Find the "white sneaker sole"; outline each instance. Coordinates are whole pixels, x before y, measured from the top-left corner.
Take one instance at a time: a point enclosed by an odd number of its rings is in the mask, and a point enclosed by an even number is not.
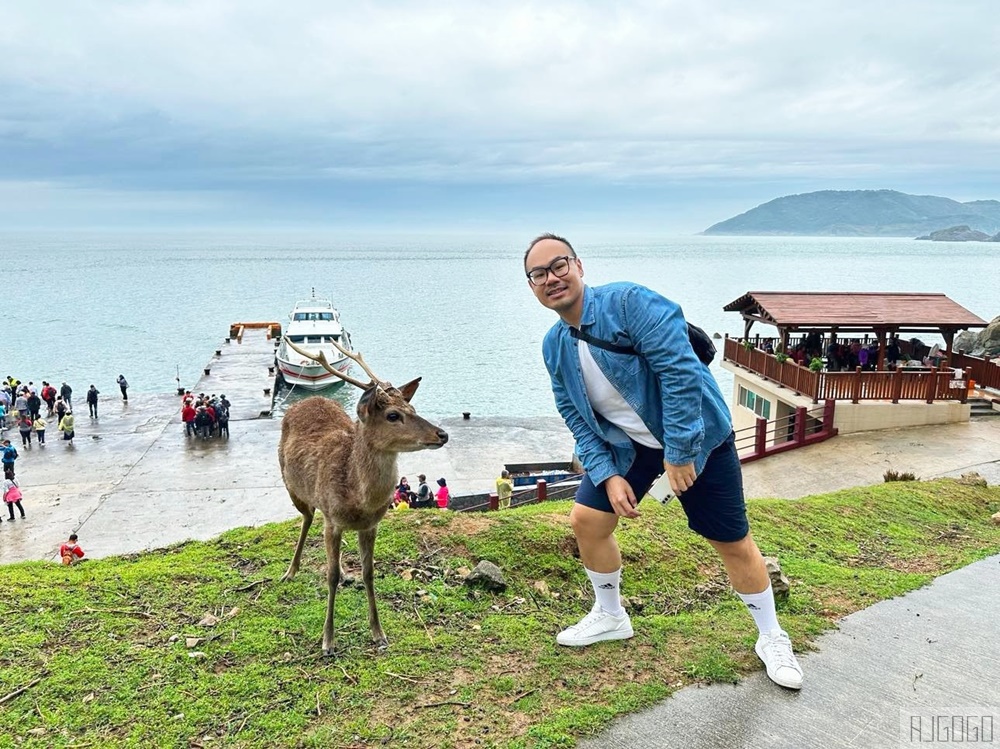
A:
[[[801,679],[796,682],[790,683],[777,678],[770,670],[767,666],[758,643],[758,644],[755,644],[755,652],[765,667],[767,675],[773,682],[785,688],[795,690],[800,690],[802,686]]]
[[[581,647],[604,641],[609,641],[629,639],[634,636],[634,632],[631,627],[625,630],[618,630],[602,633],[585,638],[569,640],[560,639],[557,635],[557,644],[569,647]]]

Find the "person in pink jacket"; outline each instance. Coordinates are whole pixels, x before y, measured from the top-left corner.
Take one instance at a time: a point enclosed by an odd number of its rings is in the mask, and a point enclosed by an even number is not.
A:
[[[438,509],[446,509],[448,506],[450,495],[445,479],[443,477],[436,480],[439,487],[436,493],[436,498]]]

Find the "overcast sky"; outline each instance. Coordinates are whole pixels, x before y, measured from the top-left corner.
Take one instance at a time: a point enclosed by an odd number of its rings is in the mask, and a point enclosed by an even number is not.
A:
[[[456,228],[622,226],[667,233],[690,233],[783,194],[823,189],[889,188],[962,200],[1000,198],[1000,21],[996,0],[823,1],[493,2],[194,0],[190,2],[0,0],[0,227],[289,227]]]

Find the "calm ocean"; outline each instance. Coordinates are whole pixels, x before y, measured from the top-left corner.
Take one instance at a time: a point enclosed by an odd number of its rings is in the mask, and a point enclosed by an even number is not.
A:
[[[526,285],[520,260],[527,237],[363,237],[351,240],[331,235],[108,234],[0,234],[0,259],[6,281],[0,373],[34,381],[68,381],[79,394],[92,382],[107,395],[115,394],[115,376],[124,372],[135,392],[173,392],[178,371],[182,384],[191,386],[234,320],[277,320],[284,323],[295,300],[309,296],[310,287],[334,300],[357,348],[380,376],[399,384],[418,375],[424,378],[414,404],[427,415],[547,416],[556,414],[540,353],[540,341],[555,317],[536,302]],[[682,237],[614,242],[571,236],[584,262],[587,282],[594,285],[615,280],[637,280],[682,304],[687,318],[711,332],[741,334],[740,317],[721,309],[748,290],[942,291],[987,321],[1000,312],[996,272],[986,272],[997,245],[919,242],[907,239],[862,238]],[[728,396],[732,380],[719,367],[714,368]]]

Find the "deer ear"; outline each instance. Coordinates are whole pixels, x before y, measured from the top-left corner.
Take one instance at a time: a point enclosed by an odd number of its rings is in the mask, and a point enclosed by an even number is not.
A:
[[[362,421],[367,418],[371,410],[373,410],[377,404],[378,398],[377,399],[378,386],[373,386],[365,390],[358,402],[357,407],[357,415]]]
[[[408,402],[411,400],[418,388],[421,378],[419,377],[398,388],[398,389],[403,398]]]

